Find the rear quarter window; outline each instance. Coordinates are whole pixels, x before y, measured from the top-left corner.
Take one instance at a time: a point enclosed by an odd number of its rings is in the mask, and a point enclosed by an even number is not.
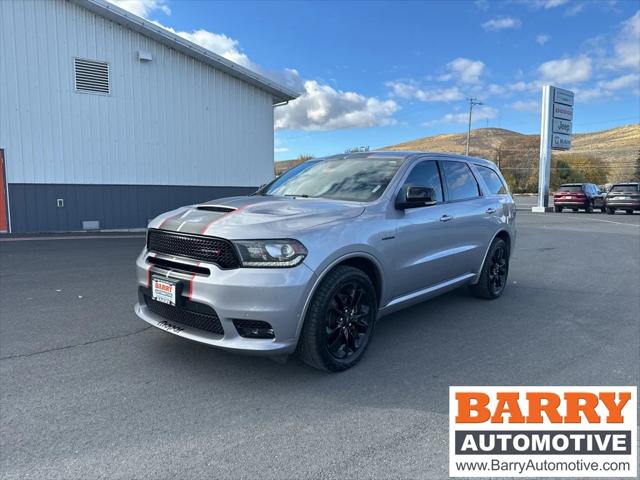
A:
[[[482,166],[476,165],[476,168],[479,174],[482,178],[488,189],[488,194],[507,194],[507,189],[499,176],[495,171],[490,168]]]
[[[441,164],[443,168],[446,185],[447,189],[448,201],[453,201],[476,198],[480,196],[480,192],[478,184],[469,167],[465,162],[451,161],[443,161]]]

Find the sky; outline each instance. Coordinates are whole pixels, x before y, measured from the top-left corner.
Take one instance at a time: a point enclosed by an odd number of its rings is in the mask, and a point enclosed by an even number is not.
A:
[[[291,159],[304,154],[319,156],[343,152],[349,148],[367,146],[373,149],[436,134],[466,132],[468,117],[468,98],[475,98],[484,104],[474,107],[473,128],[496,127],[527,133],[539,133],[541,87],[546,83],[575,91],[574,133],[594,131],[640,122],[640,0],[549,0],[351,1],[256,1],[110,0],[115,4],[164,27],[227,58],[302,93],[298,99],[275,109],[275,160]]]

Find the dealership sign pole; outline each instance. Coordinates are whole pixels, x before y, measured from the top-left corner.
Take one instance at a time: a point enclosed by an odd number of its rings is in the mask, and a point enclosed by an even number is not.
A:
[[[545,84],[542,91],[542,103],[540,149],[539,172],[538,205],[531,208],[533,212],[545,212],[553,210],[548,201],[549,195],[551,156],[551,150],[570,150],[571,143],[574,97],[573,92]]]

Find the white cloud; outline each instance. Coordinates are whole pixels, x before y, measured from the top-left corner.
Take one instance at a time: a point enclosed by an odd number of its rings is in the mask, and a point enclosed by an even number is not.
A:
[[[592,62],[590,58],[585,56],[560,59],[548,61],[540,65],[538,69],[542,82],[563,85],[579,83],[587,81],[591,78],[592,70]]]
[[[536,36],[536,42],[541,45],[543,45],[547,43],[551,38],[550,35],[541,33]]]
[[[394,100],[380,100],[374,97],[367,97],[358,93],[341,91],[313,80],[308,80],[304,82],[305,93],[285,106],[277,108],[275,112],[275,130],[287,129],[302,130],[332,130],[350,128],[359,128],[395,124],[393,116],[400,108]]]
[[[511,17],[503,17],[499,18],[492,19],[482,24],[482,28],[488,31],[498,31],[506,29],[516,29],[521,26],[521,22],[519,19]]]
[[[289,148],[285,147],[275,147],[274,149],[274,153],[285,153],[289,151]]]
[[[490,95],[503,95],[507,90],[506,88],[500,85],[496,84],[491,84],[486,87],[485,91]]]
[[[534,7],[546,9],[550,9],[558,7],[567,4],[569,0],[534,0],[532,3]]]
[[[534,100],[526,101],[519,100],[515,102],[510,105],[511,108],[517,111],[532,112],[540,112],[540,103]]]
[[[170,27],[164,25],[154,20],[153,23],[185,39],[217,54],[235,63],[260,73],[264,73],[260,67],[252,62],[249,58],[240,48],[238,41],[223,34],[218,34],[202,29],[194,30],[190,32],[182,31],[178,31]]]
[[[482,61],[476,60],[472,60],[465,58],[457,58],[447,64],[448,69],[454,77],[463,83],[479,83],[479,78],[483,73],[485,69],[485,65]]]
[[[446,65],[447,73],[441,75],[436,78],[438,82],[452,82],[450,86],[443,87],[423,86],[414,81],[392,81],[384,83],[390,90],[390,96],[406,99],[415,99],[424,102],[449,102],[461,100],[465,98],[462,88],[473,91],[480,88],[481,76],[485,71],[485,65],[482,61],[463,58],[456,58]],[[502,91],[500,85],[491,85],[489,88],[494,95]]]
[[[153,12],[157,10],[161,11],[166,15],[170,15],[171,11],[167,4],[166,0],[107,0],[115,5],[141,17],[146,18]]]
[[[618,90],[633,87],[637,89],[640,87],[640,74],[635,73],[633,74],[629,74],[618,77],[612,80],[599,82],[602,87],[608,90]]]
[[[623,23],[621,30],[616,39],[614,45],[615,56],[614,61],[615,66],[622,68],[629,68],[635,70],[640,70],[640,9],[635,14]]]
[[[517,82],[507,85],[508,90],[512,92],[530,92],[539,91],[544,82],[538,81],[533,81],[529,82],[521,81],[517,81]]]
[[[423,124],[425,126],[431,126],[441,124],[466,124],[468,121],[468,111],[463,113],[449,113],[437,120],[430,121]],[[498,111],[494,108],[486,106],[480,106],[473,109],[472,122],[474,123],[480,121],[494,118],[498,115]]]
[[[585,4],[583,3],[575,3],[565,11],[565,16],[574,16],[581,12],[584,8]]]
[[[447,102],[460,100],[464,98],[462,91],[456,86],[445,88],[433,89],[419,88],[415,83],[395,82],[386,82],[385,85],[392,90],[390,93],[393,96],[406,99],[416,99],[425,102]]]
[[[576,89],[576,94],[577,100],[582,102],[589,101],[594,99],[610,97],[614,95],[621,90],[629,90],[636,95],[640,95],[640,74],[636,73],[626,74],[610,80],[600,81],[593,87],[584,89]]]

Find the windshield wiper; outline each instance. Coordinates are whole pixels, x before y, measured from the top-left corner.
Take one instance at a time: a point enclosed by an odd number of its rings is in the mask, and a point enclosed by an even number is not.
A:
[[[306,198],[310,198],[309,195],[305,194],[285,194],[284,197],[297,197]]]

